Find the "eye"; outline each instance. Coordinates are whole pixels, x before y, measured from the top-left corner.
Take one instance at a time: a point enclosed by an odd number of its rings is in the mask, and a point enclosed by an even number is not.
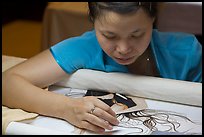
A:
[[[135,38],[136,39],[141,37],[145,34],[143,33],[141,34],[137,34],[139,35],[134,34],[136,35],[131,35],[131,38]]]
[[[117,37],[113,35],[108,35],[102,34],[105,38],[110,39],[115,39]]]
[[[131,35],[131,38],[135,38],[136,39],[140,37],[140,34],[139,36],[137,35]]]

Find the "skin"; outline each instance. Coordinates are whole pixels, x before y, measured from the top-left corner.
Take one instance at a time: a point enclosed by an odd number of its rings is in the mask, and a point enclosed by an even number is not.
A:
[[[101,47],[107,55],[109,55],[114,60],[118,63],[122,65],[129,65],[134,63],[138,57],[142,55],[147,48],[150,42],[151,38],[153,23],[154,19],[149,17],[143,9],[139,9],[136,13],[129,15],[121,15],[113,12],[105,13],[105,19],[99,19],[95,21],[95,25],[94,25],[96,32],[97,37]]]
[[[111,107],[112,110],[117,113],[118,112],[124,110],[128,108],[129,107],[124,104],[120,103],[118,103],[114,98],[113,100],[114,96],[113,94],[107,94],[109,95],[99,96],[95,96],[102,99],[112,99],[113,103],[114,103]]]
[[[2,74],[2,105],[12,108],[20,108],[27,111],[58,118],[63,119],[80,128],[86,129],[97,132],[102,132],[106,129],[111,130],[113,125],[118,125],[118,121],[116,118],[115,112],[106,104],[95,97],[90,96],[81,98],[71,98],[58,94],[44,90],[44,88],[68,76],[67,75],[56,62],[49,50],[46,50],[41,53],[16,66],[9,69]],[[116,61],[121,64],[127,65],[133,63],[145,50],[149,44],[152,25],[151,27],[152,22],[151,18],[147,16],[144,11],[139,11],[133,15],[120,15],[115,13],[109,12],[105,14],[107,18],[102,22],[96,19],[95,26],[97,36],[103,50]],[[112,41],[105,38],[100,31],[105,31],[109,30],[116,35],[116,39]],[[142,31],[146,33],[139,38],[136,39],[131,37],[131,32],[137,30],[142,30],[135,34],[139,35]],[[89,112],[95,105],[96,108],[92,115]],[[113,20],[108,20],[109,16],[113,18]],[[126,59],[130,57],[134,57],[131,59]]]

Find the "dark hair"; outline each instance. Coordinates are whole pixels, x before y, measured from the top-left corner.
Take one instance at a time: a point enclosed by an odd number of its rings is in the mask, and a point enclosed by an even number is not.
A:
[[[139,132],[138,130],[134,130],[137,131],[134,133],[143,133],[147,132],[145,131],[138,125],[137,121],[141,121],[143,124],[145,126],[151,130],[152,131],[159,131],[159,128],[162,126],[166,127],[162,130],[164,131],[170,132],[176,132],[182,134],[187,134],[185,135],[191,134],[189,135],[197,134],[201,134],[199,133],[195,133],[191,131],[192,127],[186,130],[182,129],[183,126],[184,128],[186,124],[181,121],[183,121],[193,123],[191,124],[202,125],[200,124],[202,123],[193,121],[187,117],[176,112],[162,110],[148,109],[140,109],[142,110],[128,112],[120,113],[116,115],[117,118],[120,122],[121,123],[117,126],[126,127],[130,127],[139,129]],[[141,119],[144,118],[146,119]]]
[[[94,23],[95,19],[100,17],[102,15],[103,11],[112,11],[121,14],[133,13],[137,11],[139,8],[143,8],[147,13],[150,17],[156,17],[157,11],[157,3],[155,2],[88,2],[89,12],[89,18],[92,23]]]

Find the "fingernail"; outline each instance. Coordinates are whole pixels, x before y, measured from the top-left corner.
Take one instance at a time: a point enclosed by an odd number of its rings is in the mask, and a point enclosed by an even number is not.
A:
[[[108,129],[111,130],[113,129],[113,126],[109,125],[108,124]]]
[[[108,127],[107,129],[112,130],[113,128],[109,123],[108,121],[104,121]]]
[[[119,123],[119,121],[117,119],[115,123],[116,123],[117,126]]]
[[[99,132],[105,132],[105,129],[99,129]]]

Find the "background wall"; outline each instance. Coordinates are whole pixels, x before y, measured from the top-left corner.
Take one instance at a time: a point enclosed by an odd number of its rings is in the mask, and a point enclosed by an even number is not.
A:
[[[3,1],[2,4],[2,54],[5,55],[15,56],[20,57],[29,58],[36,54],[40,52],[41,40],[42,24],[43,14],[46,7],[48,3],[47,2],[33,1],[24,2],[16,1]]]
[[[2,7],[2,13],[3,17],[2,20],[2,54],[7,55],[20,57],[29,58],[35,55],[43,50],[48,48],[52,45],[68,37],[75,36],[80,34],[89,28],[91,28],[91,24],[89,24],[87,16],[87,11],[86,6],[87,2],[44,2],[38,1],[18,2],[20,1],[13,2],[9,2],[4,1]],[[180,28],[184,28],[182,31],[185,30],[184,26],[191,24],[192,28],[198,26],[202,28],[202,9],[202,5],[199,7],[191,6],[189,5],[180,7],[176,2],[172,5],[173,1],[170,5],[162,7],[163,11],[158,14],[158,18],[160,21],[156,27],[162,31],[167,31],[171,30],[175,31],[175,29],[180,30]],[[199,41],[203,44],[202,39],[202,34],[195,34]],[[193,19],[197,16],[197,20]],[[172,19],[176,16],[176,19]],[[43,21],[44,18],[47,21]],[[180,26],[177,26],[179,22]]]
[[[2,4],[2,25],[6,25],[5,24],[18,19],[24,19],[29,20],[42,21],[43,15],[44,10],[48,3],[49,2],[41,1],[22,1],[24,2],[18,1],[3,1]]]

